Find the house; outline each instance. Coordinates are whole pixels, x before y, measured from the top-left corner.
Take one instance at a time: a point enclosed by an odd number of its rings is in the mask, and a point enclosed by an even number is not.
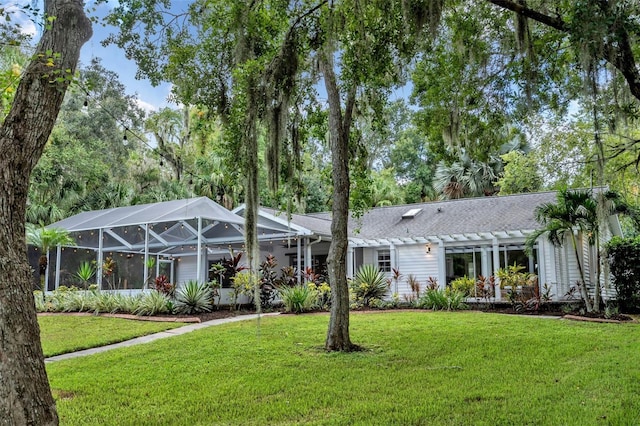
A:
[[[347,264],[348,275],[352,277],[361,265],[374,264],[389,277],[396,268],[405,278],[412,274],[424,286],[428,279],[435,279],[441,288],[458,277],[492,276],[500,268],[516,263],[538,276],[539,285],[548,284],[555,300],[562,300],[580,277],[570,243],[556,248],[543,237],[539,238],[530,257],[524,251],[524,240],[539,226],[534,217],[535,206],[556,201],[555,191],[495,197],[474,198],[375,208],[356,219],[350,218]],[[150,278],[163,273],[178,285],[189,280],[207,281],[210,266],[229,256],[229,249],[240,253],[244,248],[243,205],[231,212],[205,197],[82,213],[51,225],[69,230],[78,243],[77,247],[59,248],[50,264],[55,265],[55,289],[67,278],[82,259],[93,259],[100,267],[109,256],[118,266],[112,276],[105,276],[104,270],[97,274],[99,286],[104,289],[140,290],[148,287]],[[331,239],[331,213],[293,214],[262,208],[259,213],[258,226],[261,253],[274,255],[279,266],[294,266],[301,281],[301,272],[308,268],[320,273],[325,267]],[[578,232],[581,262],[590,282],[595,282],[595,251]],[[622,233],[614,215],[607,222],[603,240]],[[401,297],[411,294],[411,288],[405,279],[395,283],[392,290]]]
[[[492,197],[473,198],[374,208],[357,219],[351,218],[349,224],[348,273],[351,277],[362,264],[374,264],[391,279],[393,269],[397,269],[405,278],[394,284],[392,290],[401,297],[412,294],[406,278],[412,274],[424,287],[428,279],[435,279],[441,288],[461,276],[475,277],[496,275],[497,270],[516,263],[537,276],[539,285],[549,287],[554,300],[565,299],[580,277],[572,247],[568,239],[561,247],[555,247],[544,236],[538,239],[531,256],[524,252],[524,243],[527,236],[540,227],[534,216],[535,208],[541,204],[557,202],[555,191]],[[290,224],[304,230],[303,249],[307,260],[311,254],[314,268],[327,256],[330,239],[330,212],[304,215],[291,215]],[[580,258],[587,281],[593,283],[596,279],[596,252],[577,230]],[[622,235],[617,216],[611,216],[605,225],[602,240],[606,241],[613,235]],[[275,249],[274,254],[285,263],[295,254],[290,250]],[[285,214],[263,209],[261,216],[268,220],[274,217],[286,218]],[[613,296],[613,291],[607,279],[601,278],[605,298]],[[318,244],[310,250],[309,244]]]

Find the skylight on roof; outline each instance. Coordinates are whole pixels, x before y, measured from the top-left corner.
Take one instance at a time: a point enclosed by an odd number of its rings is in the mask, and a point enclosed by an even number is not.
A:
[[[408,210],[406,213],[405,212],[402,216],[403,219],[413,218],[417,215],[422,211],[422,208],[416,208]]]

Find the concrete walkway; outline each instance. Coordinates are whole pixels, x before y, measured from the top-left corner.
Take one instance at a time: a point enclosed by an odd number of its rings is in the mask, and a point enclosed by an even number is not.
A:
[[[46,358],[45,361],[47,363],[69,359],[95,354],[119,348],[127,347],[150,342],[161,339],[184,334],[200,329],[218,325],[242,321],[257,319],[259,315],[253,314],[213,320],[200,323],[190,324],[185,326],[156,333],[113,344],[64,354]],[[260,315],[263,317],[279,315],[279,313],[268,313]]]

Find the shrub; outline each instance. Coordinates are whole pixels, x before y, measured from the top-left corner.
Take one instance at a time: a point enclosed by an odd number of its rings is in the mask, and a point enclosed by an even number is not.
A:
[[[212,292],[210,287],[205,283],[199,283],[195,280],[191,280],[177,290],[175,294],[175,303],[174,308],[176,313],[191,314],[206,312],[210,312],[212,309],[211,299],[212,301]]]
[[[418,302],[418,306],[422,308],[436,310],[458,310],[467,309],[467,306],[464,302],[466,296],[459,291],[448,289],[444,290],[436,289],[430,289],[425,292]]]
[[[610,270],[613,276],[613,281],[617,294],[617,300],[620,311],[631,313],[640,311],[640,236],[634,239],[628,238],[613,237],[607,245],[608,260],[610,265]]]
[[[384,274],[376,267],[372,265],[362,265],[358,271],[355,277],[351,282],[351,288],[357,303],[360,302],[365,306],[370,306],[371,302],[376,299],[380,300],[386,295],[389,289],[389,284]]]
[[[145,292],[136,299],[136,306],[132,313],[138,315],[147,316],[168,313],[170,313],[169,304],[170,301],[168,297],[159,291],[154,290]]]
[[[122,295],[118,293],[104,292],[96,292],[93,294],[91,310],[97,313],[133,313],[134,307],[132,310],[132,300],[135,300],[135,297]]]
[[[284,305],[285,312],[292,312],[297,314],[310,311],[316,302],[318,292],[305,285],[296,285],[292,287],[284,286],[278,287],[278,292]]]
[[[472,296],[475,284],[475,280],[466,276],[464,276],[459,278],[455,279],[451,282],[451,288],[456,291],[463,293],[467,297]]]
[[[155,279],[152,285],[154,289],[160,292],[169,297],[173,296],[175,290],[175,286],[169,282],[168,276],[164,275],[158,275]]]
[[[36,309],[36,312],[46,312],[47,310],[45,301],[40,290],[37,290],[33,292],[34,296],[34,300]]]
[[[233,305],[237,309],[239,308],[238,301],[239,296],[246,295],[249,299],[252,304],[255,294],[255,287],[258,280],[253,274],[247,271],[243,273],[239,273],[232,277],[232,290],[231,294]]]
[[[328,311],[331,306],[331,289],[329,284],[325,282],[319,283],[311,282],[307,282],[308,288],[316,293],[316,297],[314,303],[314,308],[323,310]]]

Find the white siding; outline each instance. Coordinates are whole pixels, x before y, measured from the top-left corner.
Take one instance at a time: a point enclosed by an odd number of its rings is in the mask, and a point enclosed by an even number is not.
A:
[[[175,261],[175,272],[176,284],[180,286],[190,280],[197,280],[197,256],[184,256]]]
[[[439,250],[432,248],[431,253],[426,253],[424,244],[417,245],[408,245],[398,246],[398,260],[399,258],[398,268],[404,277],[399,284],[399,294],[401,298],[405,295],[411,295],[411,289],[407,283],[407,279],[410,274],[414,275],[420,284],[422,293],[425,289],[427,284],[427,280],[430,276],[437,280],[438,274],[438,254]]]
[[[414,275],[420,284],[422,292],[424,290],[429,277],[437,278],[438,274],[438,250],[431,249],[431,253],[427,254],[423,244],[417,244],[415,245],[399,245],[395,246],[396,253],[395,266],[403,276],[397,284],[398,288],[398,293],[401,300],[406,296],[411,296],[411,289],[407,282],[408,275]],[[385,247],[378,248],[365,248],[363,254],[364,264],[377,265],[376,251]],[[389,298],[395,290],[395,284],[392,280]],[[392,279],[392,273],[386,273],[387,278]]]

